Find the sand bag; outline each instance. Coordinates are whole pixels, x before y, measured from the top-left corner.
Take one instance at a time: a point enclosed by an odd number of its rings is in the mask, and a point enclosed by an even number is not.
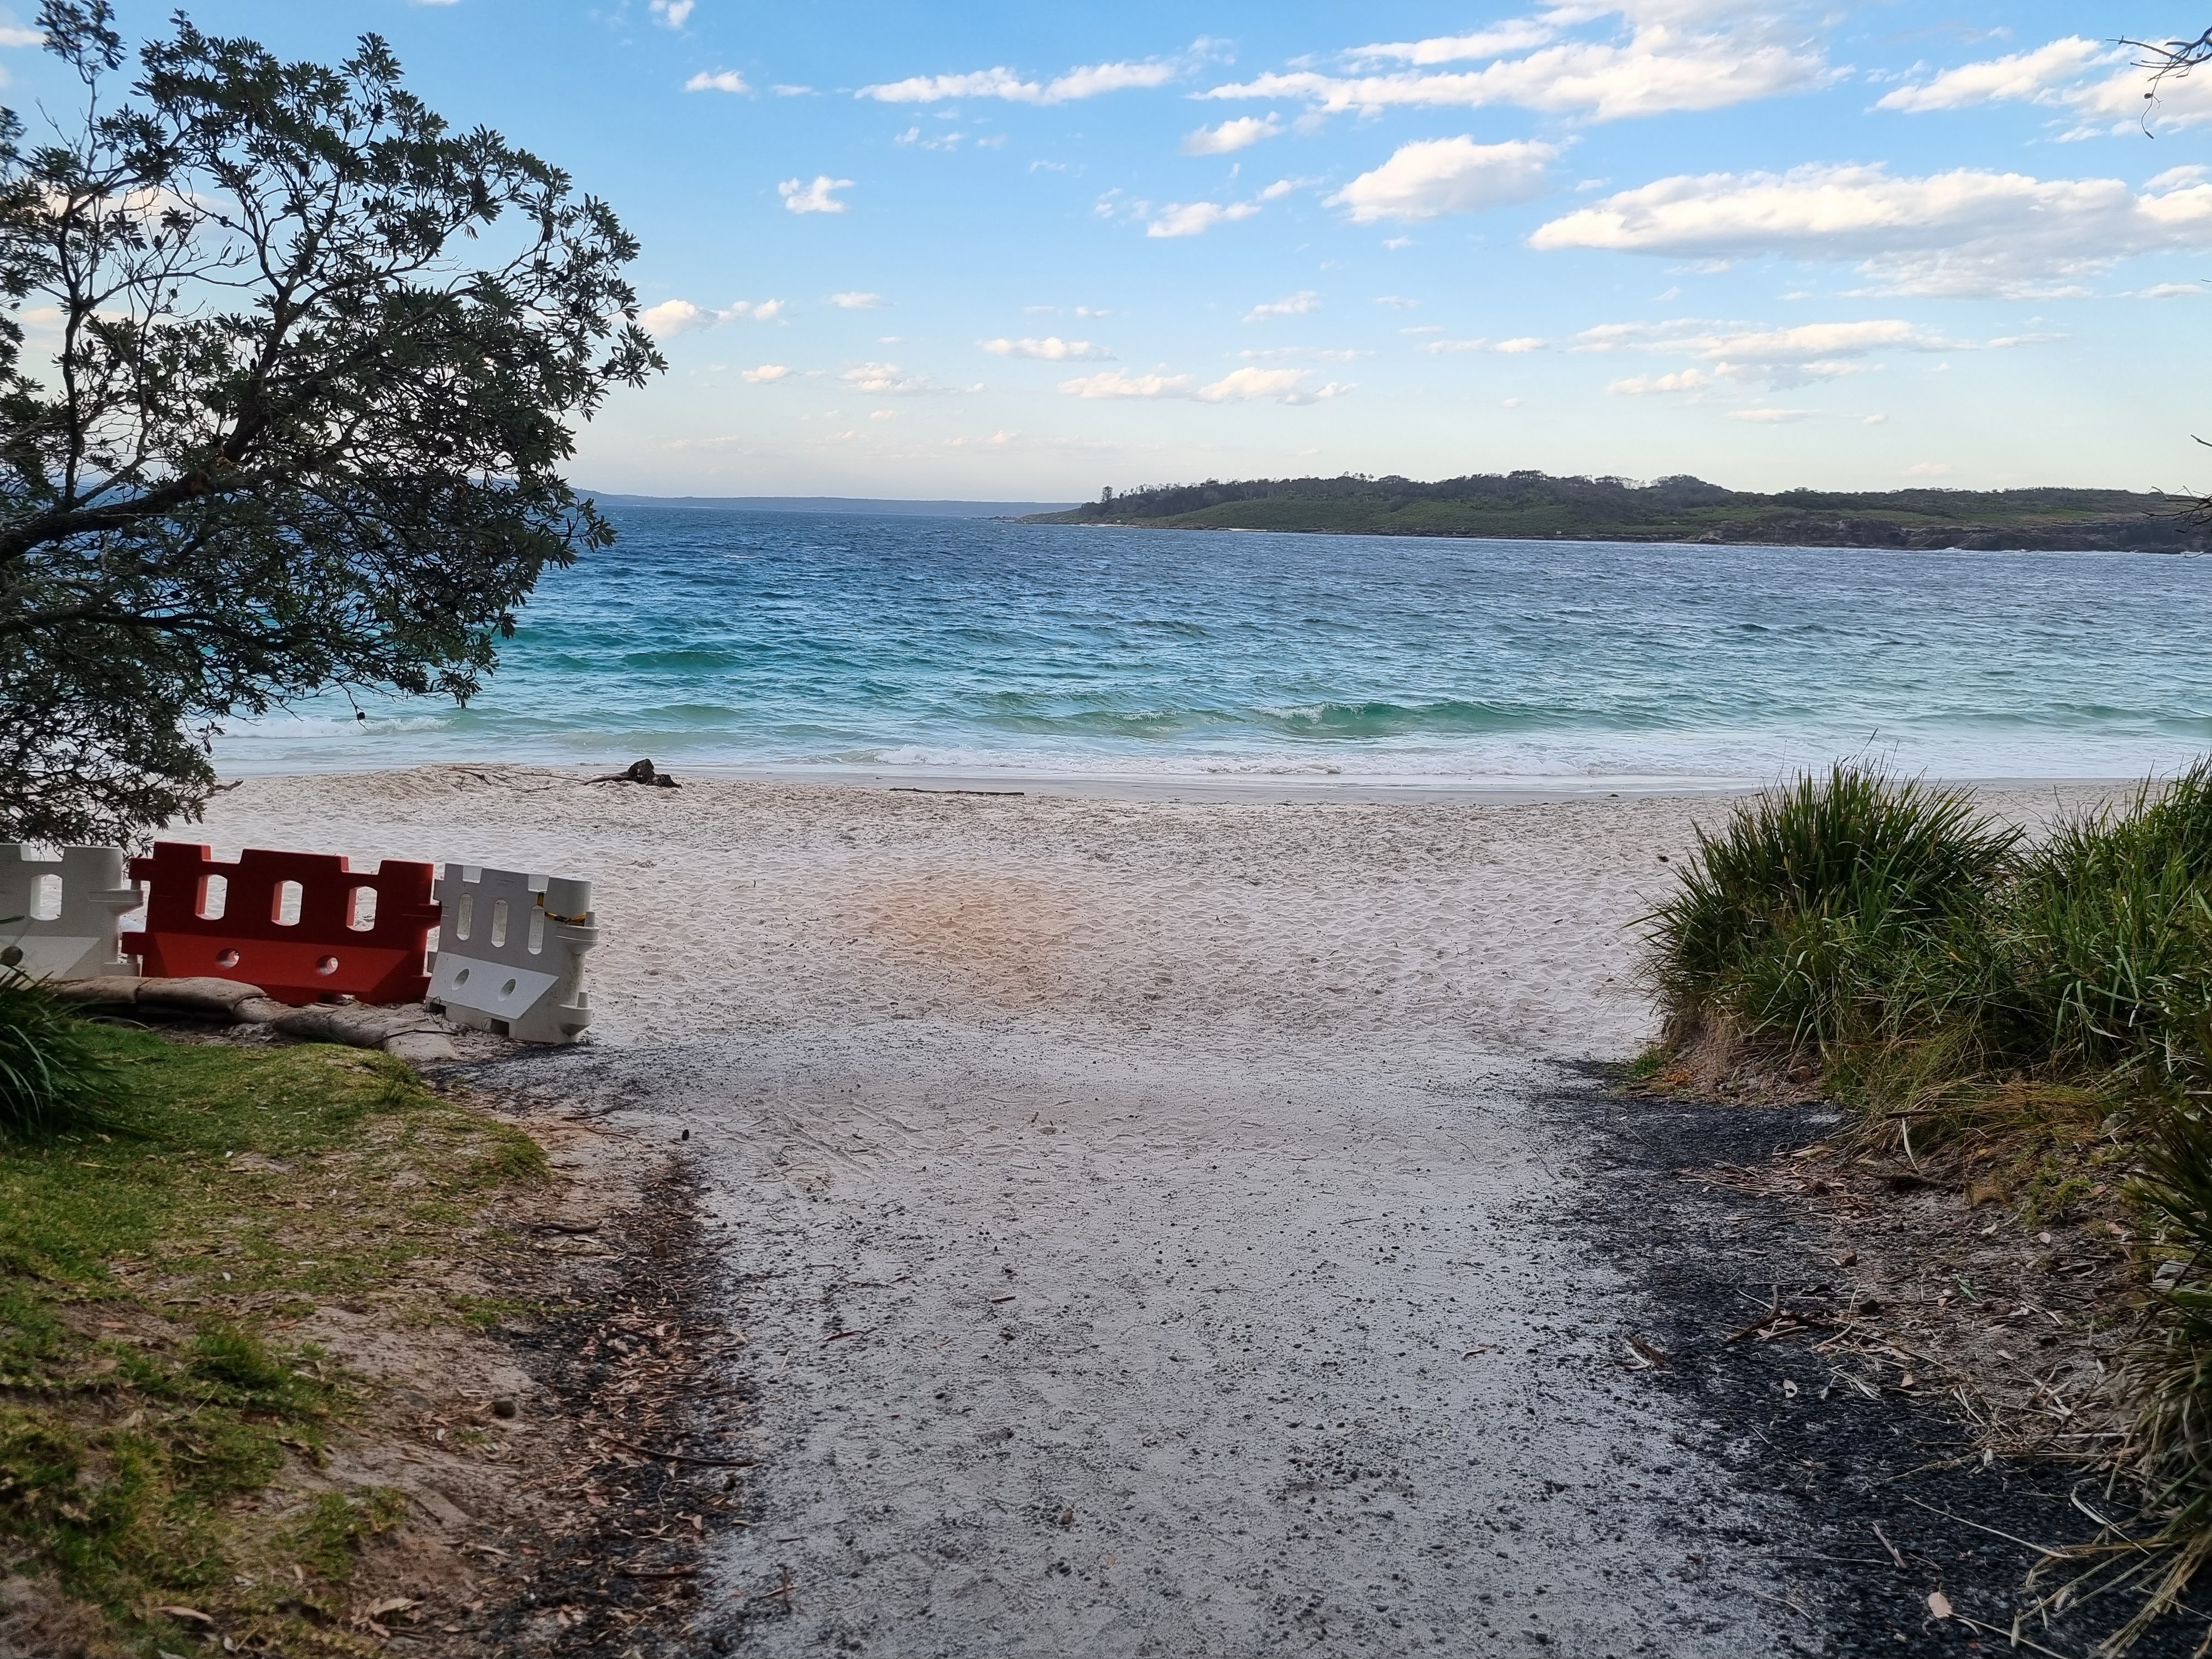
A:
[[[426,1003],[457,1024],[526,1042],[573,1043],[592,1021],[589,997],[583,982],[583,955],[599,940],[591,914],[591,884],[586,881],[447,863],[435,887],[441,910],[440,939]]]

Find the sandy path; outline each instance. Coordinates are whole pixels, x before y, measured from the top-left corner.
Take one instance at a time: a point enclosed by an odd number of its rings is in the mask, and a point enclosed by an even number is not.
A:
[[[1788,1585],[1766,1516],[1737,1492],[1681,1403],[1638,1388],[1623,1343],[1650,1311],[1578,1235],[1578,1141],[1534,1102],[1564,1057],[1627,1055],[1650,1032],[1625,931],[1717,802],[1665,798],[1477,807],[961,798],[733,781],[663,792],[586,787],[555,774],[424,770],[362,779],[252,781],[221,800],[208,838],[520,864],[592,877],[606,940],[593,963],[601,1044],[522,1060],[505,1076],[600,1099],[646,1134],[692,1132],[759,1395],[750,1528],[719,1547],[701,1651],[1239,1656],[1266,1651],[1729,1655],[1819,1650],[1818,1633],[1762,1601]],[[793,1613],[756,1598],[790,1575]],[[2033,817],[2048,792],[1991,801]]]
[[[528,1063],[532,1076],[619,1095],[659,1134],[683,1123],[708,1157],[713,1209],[727,1224],[750,1376],[760,1386],[751,1528],[717,1547],[715,1651],[968,1656],[1527,1653],[1738,1655],[1772,1650],[1770,1622],[1741,1586],[1777,1583],[1758,1522],[1669,1403],[1622,1369],[1637,1299],[1568,1237],[1559,1162],[1575,1151],[1523,1107],[1531,1067],[1445,1049],[1401,1052],[1382,1069],[1358,1045],[1190,1046],[1109,1032],[986,1032],[930,1019]],[[789,1573],[796,1614],[750,1601],[781,1584]]]

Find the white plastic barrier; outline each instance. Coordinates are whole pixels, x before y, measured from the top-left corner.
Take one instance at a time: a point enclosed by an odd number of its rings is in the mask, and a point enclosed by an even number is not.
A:
[[[459,1024],[534,1043],[573,1043],[591,1022],[589,996],[583,986],[583,956],[599,939],[590,913],[591,887],[589,882],[448,863],[434,888],[441,909],[440,933],[426,1004]]]
[[[123,853],[112,848],[68,847],[58,861],[37,859],[21,844],[0,843],[0,956],[12,950],[21,955],[11,965],[33,978],[67,980],[137,974],[137,959],[123,956],[118,948],[119,920],[143,902],[137,885],[126,880]]]

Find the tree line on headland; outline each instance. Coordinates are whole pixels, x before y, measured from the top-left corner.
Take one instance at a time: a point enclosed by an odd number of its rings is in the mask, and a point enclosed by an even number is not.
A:
[[[2185,497],[2113,489],[2043,488],[1984,492],[1929,488],[1869,493],[1796,489],[1771,495],[1735,491],[1683,474],[1645,483],[1619,477],[1559,477],[1528,471],[1426,481],[1356,475],[1152,486],[1102,498],[1067,512],[1032,516],[1030,522],[1320,533],[1991,550],[2202,550],[2212,544],[2212,527],[2200,503]]]

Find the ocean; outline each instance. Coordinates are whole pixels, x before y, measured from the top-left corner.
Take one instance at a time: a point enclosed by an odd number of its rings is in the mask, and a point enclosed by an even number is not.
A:
[[[2103,553],[2002,554],[1185,532],[923,518],[623,506],[609,508],[620,543],[543,580],[484,692],[465,709],[432,702],[313,702],[261,722],[234,723],[216,746],[227,775],[507,761],[846,771],[1411,781],[1662,787],[1762,780],[1841,754],[1875,754],[1901,769],[1954,778],[2126,776],[2172,769],[2212,748],[2206,557]]]

